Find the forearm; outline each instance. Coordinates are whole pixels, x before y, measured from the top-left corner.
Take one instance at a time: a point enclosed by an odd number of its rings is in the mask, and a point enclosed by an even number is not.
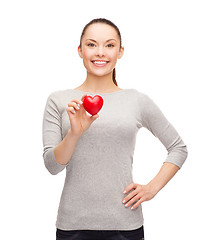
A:
[[[148,184],[151,187],[155,193],[156,194],[166,185],[177,172],[180,168],[178,166],[174,164],[169,162],[164,162],[162,166],[158,173]]]
[[[67,164],[69,162],[72,155],[76,146],[78,140],[80,136],[76,136],[72,134],[71,129],[70,129],[62,141],[55,147],[54,152],[55,158],[57,162],[63,165]]]

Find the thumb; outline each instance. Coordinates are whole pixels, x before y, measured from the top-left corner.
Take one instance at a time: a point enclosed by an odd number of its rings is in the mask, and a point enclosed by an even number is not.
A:
[[[96,114],[90,117],[90,118],[92,122],[96,120],[99,116],[100,115]]]

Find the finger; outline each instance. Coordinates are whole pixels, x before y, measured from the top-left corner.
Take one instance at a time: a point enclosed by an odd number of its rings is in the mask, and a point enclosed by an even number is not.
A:
[[[137,195],[134,197],[129,201],[125,204],[125,207],[128,207],[132,204],[139,200],[139,196]]]
[[[127,186],[124,190],[123,193],[127,193],[132,189],[135,187],[135,183],[132,182],[132,183]]]
[[[131,208],[132,210],[136,208],[142,203],[146,200],[142,197],[142,198],[139,199]]]
[[[79,110],[80,108],[80,104],[78,103],[73,102],[73,105],[76,110]]]
[[[137,191],[132,191],[132,193],[131,193],[124,198],[122,202],[125,204],[126,202],[127,205],[125,206],[128,206],[132,203],[136,201],[140,197]]]
[[[80,104],[75,102],[72,102],[68,104],[69,107],[73,107],[75,111],[76,110],[79,110],[80,108]]]
[[[73,108],[75,107],[69,107],[67,108],[66,109],[67,113],[76,113],[75,109]]]
[[[69,106],[73,106],[71,105],[75,103],[81,105],[84,103],[79,99],[73,99],[68,105]]]
[[[86,94],[82,96],[81,100],[83,101],[85,96],[87,96],[87,94]]]

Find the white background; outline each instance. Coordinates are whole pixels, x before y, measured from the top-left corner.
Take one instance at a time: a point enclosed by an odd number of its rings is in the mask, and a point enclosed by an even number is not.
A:
[[[189,155],[183,167],[167,185],[150,201],[142,203],[144,216],[145,240],[159,239],[163,240],[210,239],[209,228],[209,204],[210,200],[209,187],[209,148],[210,120],[209,107],[210,99],[208,83],[210,79],[210,14],[209,1],[189,1],[185,0],[169,1],[70,1],[37,0],[33,1],[15,1],[5,0],[0,2],[0,70],[1,86],[0,90],[1,118],[1,172],[0,176],[1,192],[0,217],[1,223],[1,239],[21,239],[25,240],[50,239],[55,239],[55,224],[60,197],[65,177],[65,171],[53,176],[45,168],[42,156],[42,120],[44,108],[48,95],[53,91],[70,88],[76,88],[84,82],[86,75],[86,71],[77,50],[82,29],[93,18],[104,17],[114,22],[120,29],[125,50],[123,58],[118,60],[116,68],[118,87],[123,88],[135,88],[147,94],[153,99],[180,134],[188,148]],[[166,148],[146,129],[141,129],[137,136],[136,148],[134,156],[133,173],[135,183],[146,184],[156,175],[167,155]]]

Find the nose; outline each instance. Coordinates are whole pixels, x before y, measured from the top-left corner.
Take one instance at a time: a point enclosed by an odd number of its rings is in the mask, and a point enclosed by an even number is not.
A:
[[[103,46],[101,46],[97,48],[97,53],[96,51],[97,56],[103,57],[104,55],[104,51]]]

